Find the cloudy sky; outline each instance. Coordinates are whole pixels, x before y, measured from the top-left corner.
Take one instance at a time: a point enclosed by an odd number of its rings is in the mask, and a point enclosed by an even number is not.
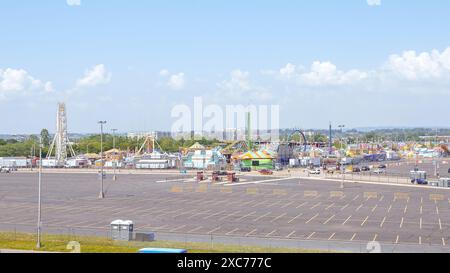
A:
[[[450,2],[439,0],[420,1],[386,0],[245,1],[171,0],[138,1],[110,0],[52,0],[45,1],[1,0],[0,5],[0,133],[37,133],[42,127],[54,132],[57,101],[67,102],[70,132],[96,132],[98,120],[107,120],[110,126],[123,131],[170,130],[172,124],[171,109],[178,104],[192,105],[195,96],[201,96],[205,104],[233,104],[280,105],[281,127],[326,128],[329,121],[353,127],[384,126],[450,126]]]

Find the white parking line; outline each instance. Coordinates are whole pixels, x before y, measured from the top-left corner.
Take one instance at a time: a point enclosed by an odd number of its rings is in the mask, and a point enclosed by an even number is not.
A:
[[[293,218],[289,221],[288,222],[289,225],[291,223],[303,215],[303,213],[301,213],[299,214]]]
[[[390,205],[388,209],[387,213],[391,213],[390,212],[392,208],[392,205]]]
[[[422,229],[422,225],[423,223],[422,218],[420,218],[420,229]]]
[[[266,207],[269,208],[270,208],[279,204],[283,201],[281,200],[276,202],[275,202],[271,204],[268,206]]]
[[[194,232],[199,230],[203,227],[200,226],[198,227],[193,229],[187,232],[188,233],[194,233]]]
[[[332,204],[325,208],[325,210],[329,210],[331,208],[336,204],[334,203],[332,203]]]
[[[352,216],[351,214],[342,224],[343,225],[344,225],[349,221]]]
[[[275,218],[270,221],[273,222],[274,222],[278,220],[287,215],[287,213],[284,213]]]
[[[208,232],[208,234],[211,234],[221,229],[221,227],[218,227]]]
[[[367,221],[369,217],[368,215],[362,223],[361,226],[362,228]]]
[[[345,206],[341,208],[341,212],[343,210],[349,206],[349,204],[345,205]]]
[[[363,207],[363,204],[362,204],[355,210],[358,211]]]
[[[307,224],[308,224],[313,220],[319,216],[319,214],[317,214],[311,218],[306,222],[304,223]]]
[[[358,199],[360,195],[359,194],[351,201],[354,201]]]
[[[265,214],[261,216],[260,216],[252,221],[254,221],[254,222],[258,221],[263,218],[271,214],[271,212],[269,212]]]
[[[290,201],[292,202],[289,202],[286,204],[282,206],[281,207],[281,208],[285,208],[289,206],[294,203],[294,201]]]
[[[442,238],[442,242],[443,246],[446,246],[445,238]]]
[[[169,232],[173,232],[177,231],[186,227],[186,225],[181,225],[183,226],[180,226],[169,231]]]
[[[375,234],[374,238],[373,238],[372,242],[375,242],[377,240],[378,236],[378,234]]]
[[[247,237],[251,235],[257,231],[257,229],[253,229],[253,230],[246,234],[245,236]]]
[[[273,231],[269,233],[266,235],[265,236],[265,237],[269,237],[275,233],[277,232],[277,230],[273,230]]]
[[[286,238],[290,238],[292,236],[296,233],[296,231],[292,231],[289,235],[286,236]]]
[[[375,205],[375,206],[372,210],[372,212],[375,212],[376,208],[377,210],[378,205],[379,204]]]
[[[226,233],[226,235],[230,235],[240,229],[236,228],[231,231]]]
[[[237,221],[239,221],[248,217],[255,214],[257,211],[254,211],[237,219]]]
[[[328,239],[329,241],[333,239],[336,233],[333,233]]]
[[[324,225],[331,221],[335,216],[334,214],[333,216],[332,216],[323,223]]]
[[[399,239],[400,238],[398,234],[396,238],[395,244],[398,244],[399,240]]]
[[[293,199],[299,195],[301,193],[297,193],[289,197],[289,199]]]
[[[422,238],[423,237],[419,236],[419,245],[422,245]]]
[[[386,220],[386,217],[384,217],[380,225],[380,228],[382,228]]]
[[[265,200],[260,202],[259,202],[253,205],[252,206],[252,207],[256,207],[261,205],[269,201],[270,200]]]
[[[441,219],[439,217],[439,224],[440,230],[443,230],[442,225]]]
[[[188,217],[188,219],[192,219],[200,215],[209,213],[210,212],[212,211],[210,210],[203,212],[199,212],[192,215],[193,216]]]
[[[402,217],[400,225],[400,229],[401,228],[403,227],[404,219],[403,217]]]
[[[318,203],[309,209],[312,209],[310,210],[314,209],[322,204],[320,201],[319,203]]]
[[[214,214],[209,215],[203,218],[203,220],[205,220],[221,214],[226,212],[226,210],[225,210],[218,212]]]
[[[317,232],[312,232],[306,239],[308,240],[312,238],[315,234]]]
[[[296,209],[298,209],[302,207],[307,204],[309,203],[307,202],[305,202],[296,207]]]
[[[240,213],[240,211],[236,211],[236,212],[226,215],[220,218],[219,217],[219,221],[221,221],[225,220],[225,219],[230,217],[235,216],[235,215]]]
[[[354,233],[351,239],[349,240],[352,241],[355,239],[355,238],[357,234],[358,233]]]

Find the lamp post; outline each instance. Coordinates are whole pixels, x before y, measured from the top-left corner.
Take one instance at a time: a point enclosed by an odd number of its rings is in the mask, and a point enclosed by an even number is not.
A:
[[[100,172],[101,180],[101,187],[99,195],[99,199],[103,199],[105,197],[104,192],[104,168],[103,149],[103,126],[108,122],[104,121],[99,121],[101,133],[101,155],[100,153],[101,159],[101,174]]]
[[[39,249],[41,248],[41,192],[42,172],[42,149],[43,145],[42,142],[42,138],[40,138],[39,145],[39,163],[38,182],[38,211],[37,230],[37,241],[36,248]]]
[[[344,189],[345,175],[345,165],[343,164],[341,164],[342,179],[340,188],[343,189]],[[343,130],[345,127],[345,125],[341,125],[337,126],[341,129],[341,150],[343,150],[343,141],[344,139],[343,134]]]
[[[115,154],[116,145],[115,144],[115,133],[119,130],[117,129],[111,129],[111,130],[113,133],[113,149],[115,156],[113,163],[114,164],[113,167],[113,181],[116,181],[117,179],[116,174],[117,158],[117,156],[119,155]]]

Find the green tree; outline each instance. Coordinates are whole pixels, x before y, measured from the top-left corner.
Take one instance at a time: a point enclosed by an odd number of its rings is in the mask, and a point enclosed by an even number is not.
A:
[[[42,140],[42,144],[47,147],[48,146],[50,145],[50,138],[49,131],[46,129],[42,129],[40,133],[40,136]]]

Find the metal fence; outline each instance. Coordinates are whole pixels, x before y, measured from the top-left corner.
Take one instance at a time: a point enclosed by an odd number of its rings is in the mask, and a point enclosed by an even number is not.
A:
[[[80,246],[80,251],[83,252],[83,242],[92,238],[105,239],[112,246],[123,246],[136,248],[155,247],[169,247],[174,246],[198,252],[232,252],[236,253],[259,252],[273,253],[280,252],[340,252],[363,253],[403,253],[408,252],[433,253],[450,252],[450,248],[434,245],[398,244],[386,242],[368,241],[338,241],[322,239],[318,239],[310,240],[299,238],[288,239],[284,238],[269,238],[253,236],[230,236],[210,234],[206,235],[200,234],[171,233],[162,231],[145,231],[155,233],[156,242],[149,243],[143,242],[112,242],[109,228],[99,229],[78,228],[66,227],[52,227],[44,225],[42,230],[44,235],[43,243],[45,247],[45,241],[46,235],[58,235],[58,241],[68,244],[67,251],[71,251],[71,244],[81,241]],[[25,225],[10,225],[6,226],[2,224],[0,228],[8,233],[8,238],[2,238],[2,242],[6,240],[10,241],[23,240],[19,234],[27,233],[34,238],[36,238],[34,227]],[[136,232],[144,232],[142,229]]]

